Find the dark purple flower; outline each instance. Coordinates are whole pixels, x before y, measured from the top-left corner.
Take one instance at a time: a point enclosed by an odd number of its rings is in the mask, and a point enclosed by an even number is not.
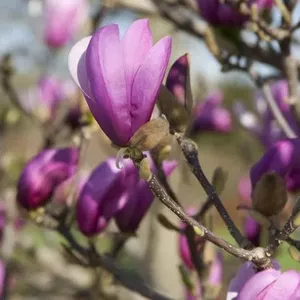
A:
[[[126,164],[124,169],[118,169],[116,166],[116,161],[114,158],[110,158],[99,165],[92,173],[82,188],[76,207],[76,218],[81,232],[88,236],[97,234],[104,230],[108,224],[109,220],[115,215],[118,210],[124,206],[127,199],[126,188],[127,184],[130,187],[138,181],[138,173],[133,164],[129,162]]]
[[[234,106],[234,110],[242,126],[245,128],[260,140],[263,145],[267,148],[271,146],[276,142],[286,137],[277,123],[274,117],[272,112],[269,108],[266,101],[265,101],[263,93],[260,91],[255,94],[255,109],[258,115],[245,109],[244,105],[241,103],[236,103]],[[288,97],[288,85],[285,80],[281,80],[276,82],[271,85],[271,89],[272,95],[283,115],[288,122],[291,127],[296,133],[300,133],[289,106],[287,101]]]
[[[83,91],[90,109],[96,120],[104,132],[116,145],[123,146],[127,145],[130,139],[139,128],[150,120],[151,114],[164,76],[171,52],[171,37],[165,37],[153,46],[152,37],[148,20],[137,20],[130,26],[122,39],[120,39],[118,26],[114,24],[106,26],[97,31],[92,37],[87,37],[78,42],[72,49],[69,56],[69,69],[74,79]]]
[[[65,148],[61,149],[48,149],[41,152],[30,160],[26,165],[20,176],[17,189],[17,200],[20,205],[27,209],[34,209],[45,204],[49,200],[58,186],[66,180],[75,174],[77,167],[79,156],[79,150],[76,148]]]
[[[147,182],[141,179],[139,181],[125,192],[127,195],[127,201],[123,208],[116,213],[115,219],[120,231],[125,232],[129,232],[134,233],[138,228],[140,223],[152,204],[154,197],[152,192],[149,187]],[[163,168],[165,176],[169,176],[176,167],[177,165],[176,161],[164,161]],[[154,166],[152,166],[152,171],[155,172]]]
[[[197,0],[198,6],[199,7],[201,16],[209,23],[216,26],[224,26],[237,27],[243,25],[244,22],[247,21],[247,17],[243,15],[229,5],[227,4],[222,4],[220,0]],[[256,3],[260,9],[271,8],[273,4],[271,0],[250,0],[249,3]]]
[[[275,262],[275,268],[269,269],[256,273],[253,264],[248,262],[243,265],[238,272],[235,278],[231,281],[227,295],[227,300],[239,299],[242,300],[279,300],[283,299],[290,300],[299,299],[300,295],[300,273],[293,270],[282,272],[279,270],[279,266]]]
[[[282,140],[274,144],[251,169],[250,174],[252,187],[254,187],[264,174],[271,172],[275,172],[285,180],[286,187],[289,191],[293,192],[299,189],[300,185],[300,176],[299,178],[300,162],[299,150],[300,144],[300,139],[296,138],[297,139],[288,139]]]
[[[50,47],[56,48],[64,46],[79,30],[81,25],[84,23],[88,16],[88,8],[86,0],[46,0],[44,8],[44,40],[46,44]]]
[[[166,82],[166,86],[172,93],[177,99],[179,103],[183,106],[185,105],[185,99],[187,79],[187,75],[189,67],[189,63],[188,54],[185,54],[177,59],[172,66],[168,74]]]
[[[192,126],[192,130],[197,131],[197,130],[206,131],[213,131],[227,133],[232,130],[232,121],[230,112],[226,109],[221,106],[223,101],[223,94],[220,92],[214,92],[208,96],[194,108],[193,115],[194,120]]]

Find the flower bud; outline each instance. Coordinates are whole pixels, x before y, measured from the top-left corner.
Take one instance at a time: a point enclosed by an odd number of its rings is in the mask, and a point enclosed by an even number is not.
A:
[[[55,190],[58,186],[66,180],[74,175],[76,171],[79,158],[79,150],[76,148],[64,148],[60,149],[48,149],[41,152],[30,160],[26,165],[21,174],[18,182],[17,191],[17,200],[20,205],[29,210],[34,209],[45,204],[49,201]]]
[[[265,216],[271,216],[279,214],[283,209],[287,201],[287,194],[284,182],[282,178],[274,172],[264,174],[255,186],[252,195],[252,205],[254,209]]]

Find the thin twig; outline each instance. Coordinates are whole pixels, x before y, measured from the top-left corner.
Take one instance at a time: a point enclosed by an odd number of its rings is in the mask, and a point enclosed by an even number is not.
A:
[[[279,108],[273,97],[270,87],[266,84],[264,84],[262,88],[264,95],[269,107],[273,114],[273,115],[279,126],[289,139],[290,138],[296,138],[297,136],[286,120]]]
[[[142,279],[137,276],[133,276],[124,270],[119,268],[111,258],[107,256],[102,256],[89,249],[83,248],[75,239],[68,228],[63,224],[58,228],[58,232],[67,240],[71,247],[71,248],[77,252],[77,255],[83,256],[86,259],[88,259],[88,263],[90,267],[101,267],[113,275],[116,280],[122,285],[127,288],[149,299],[160,300],[171,300],[173,299],[159,293],[155,291],[145,283]]]
[[[299,224],[295,224],[295,219],[297,218],[300,211],[300,201],[298,198],[295,205],[292,213],[290,217],[286,223],[283,229],[277,231],[274,238],[270,244],[266,248],[268,255],[272,255],[280,244],[288,239],[289,236],[298,228]]]
[[[198,152],[197,147],[195,143],[179,134],[176,134],[176,138],[189,165],[193,173],[205,191],[208,196],[214,204],[219,213],[226,225],[229,231],[237,243],[239,245],[244,248],[251,248],[253,245],[243,236],[230,217],[228,213],[217,194],[214,188],[210,183],[206,177],[200,165],[198,158]]]

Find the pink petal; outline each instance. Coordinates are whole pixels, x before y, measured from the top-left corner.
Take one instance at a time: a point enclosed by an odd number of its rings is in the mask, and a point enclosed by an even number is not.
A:
[[[297,288],[300,281],[300,274],[293,270],[291,270],[281,274],[277,280],[272,285],[268,291],[263,299],[266,300],[272,300],[291,299],[295,299],[291,297]]]
[[[121,42],[123,47],[123,54],[125,73],[127,88],[127,97],[128,101],[130,101],[132,85],[135,74],[150,50],[153,44],[152,38],[152,34],[149,27],[149,20],[145,19],[141,19],[136,21],[129,27],[124,36]]]
[[[251,300],[256,299],[256,298],[262,290],[266,288],[275,281],[277,280],[277,279],[280,275],[280,271],[273,269],[269,269],[264,271],[263,271],[256,274],[249,280],[246,283],[239,294],[238,299],[243,300]]]
[[[86,96],[90,98],[90,91],[87,73],[85,59],[86,61],[86,50],[90,42],[91,38],[91,36],[82,39],[73,46],[69,54],[68,61],[68,65],[70,73],[74,80]]]
[[[132,89],[131,108],[131,115],[133,119],[132,130],[134,132],[142,125],[149,120],[156,100],[156,97],[163,79],[170,56],[171,52],[171,37],[165,37],[152,47],[147,57],[136,73]]]
[[[99,106],[97,112],[93,112],[99,124],[106,133],[111,139],[111,133],[117,134],[119,138],[114,142],[118,144],[126,144],[131,137],[131,118],[127,99],[127,95],[122,52],[119,34],[119,29],[117,25],[108,25],[95,33],[92,38],[87,50],[86,57],[86,64],[90,82],[91,94],[92,98]],[[109,132],[107,132],[106,128],[109,128]]]

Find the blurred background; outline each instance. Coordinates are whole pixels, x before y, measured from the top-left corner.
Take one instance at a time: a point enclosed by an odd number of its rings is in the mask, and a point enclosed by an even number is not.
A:
[[[89,35],[93,26],[100,27],[106,24],[115,23],[119,25],[122,34],[133,21],[139,18],[149,18],[155,42],[167,34],[173,37],[173,49],[169,67],[181,55],[189,52],[191,59],[191,75],[193,95],[196,102],[202,102],[211,92],[221,91],[224,97],[223,106],[231,112],[234,103],[239,100],[248,108],[253,108],[254,86],[246,74],[236,71],[225,74],[221,72],[219,64],[210,53],[203,41],[177,28],[170,22],[160,16],[154,4],[149,0],[117,0],[105,1],[106,9],[95,26],[93,19],[103,4],[100,0],[90,1],[89,12],[90,19],[86,21],[78,33],[60,49],[52,49],[43,41],[43,0],[0,0],[0,59],[10,53],[14,73],[12,79],[13,86],[22,101],[29,101],[25,95],[35,87],[41,76],[54,76],[60,80],[71,80],[68,68],[68,54],[72,46],[82,37]],[[67,258],[62,250],[60,237],[56,233],[39,227],[24,218],[21,213],[22,226],[18,229],[4,234],[10,236],[11,244],[8,250],[11,263],[9,279],[7,283],[9,290],[8,299],[141,299],[141,297],[119,286],[115,286],[104,295],[97,294],[97,284],[112,280],[110,276],[100,269],[96,275],[94,271],[78,266]],[[178,238],[177,234],[162,227],[156,220],[157,212],[162,212],[175,223],[179,221],[156,200],[140,227],[136,237],[130,239],[119,257],[120,263],[133,273],[140,274],[150,285],[176,299],[183,299],[183,290],[178,270],[180,259],[178,252]],[[197,131],[191,135],[199,146],[199,159],[209,179],[218,166],[229,172],[224,192],[221,196],[223,202],[235,221],[241,226],[241,221],[245,213],[235,210],[239,202],[238,184],[241,177],[248,175],[250,166],[261,157],[264,148],[255,137],[248,134],[241,126],[234,113],[231,113],[233,129],[229,132]],[[43,141],[41,132],[28,117],[23,115],[14,106],[3,87],[0,86],[0,110],[3,126],[0,130],[0,154],[4,180],[1,181],[3,202],[14,215],[15,189],[3,189],[17,180],[25,162],[38,152]],[[178,150],[175,146],[171,156],[179,161],[179,165],[170,178],[170,184],[185,207],[199,206],[206,198],[202,189],[188,170]],[[99,128],[93,132],[82,167],[88,172],[106,158],[117,153],[110,145]],[[224,290],[240,264],[237,259],[225,255]],[[233,240],[213,208],[213,231],[229,241]],[[284,268],[300,268],[297,262],[293,261],[283,245],[280,250],[279,260]],[[98,239],[103,252],[110,246],[105,236]],[[257,65],[260,72],[267,73],[272,71],[267,66]],[[63,145],[70,142],[63,139],[58,144]],[[224,299],[223,293],[218,299]],[[114,223],[111,227],[114,231]]]

